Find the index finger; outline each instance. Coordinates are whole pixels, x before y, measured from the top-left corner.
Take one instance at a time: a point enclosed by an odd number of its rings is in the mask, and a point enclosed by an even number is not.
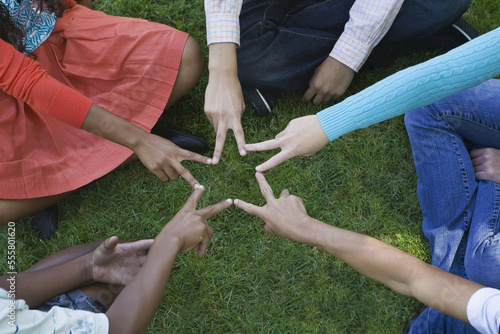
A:
[[[196,207],[204,191],[204,187],[201,185],[198,185],[194,187],[196,188],[187,200],[183,208],[189,209],[196,210]]]
[[[268,141],[258,142],[260,143],[246,144],[244,148],[248,151],[265,151],[280,148],[280,144],[279,144],[277,139],[266,140]]]
[[[211,163],[211,158],[201,155],[197,153],[186,150],[183,150],[183,153],[181,157],[180,161],[188,160],[202,163],[208,165],[212,164]]]
[[[216,139],[216,143],[212,160],[212,164],[216,164],[219,162],[224,146],[227,134],[227,128],[225,128],[221,130],[221,128],[218,128],[217,131]]]
[[[235,205],[239,208],[243,210],[249,214],[255,215],[261,217],[261,212],[262,208],[253,204],[245,202],[245,201],[238,199],[237,198],[234,202]]]
[[[270,186],[262,173],[256,173],[256,178],[260,188],[262,194],[268,203],[271,199],[275,199],[272,188]]]
[[[245,142],[244,132],[242,127],[241,125],[241,121],[237,121],[236,126],[233,126],[233,131],[236,141],[240,155],[242,156],[246,155]]]
[[[119,240],[117,236],[112,236],[104,241],[102,244],[104,249],[104,252],[112,252],[119,242]]]
[[[197,210],[198,214],[205,219],[209,218],[213,216],[230,207],[233,203],[232,199],[228,199],[226,200],[206,207],[201,209]]]
[[[255,168],[257,172],[263,172],[270,169],[275,167],[287,160],[290,159],[288,155],[285,151],[281,151],[281,152],[275,155],[269,159],[265,162],[259,165]]]
[[[194,178],[187,168],[186,168],[180,163],[174,163],[172,167],[194,188],[196,189],[197,184],[199,187],[199,182]]]

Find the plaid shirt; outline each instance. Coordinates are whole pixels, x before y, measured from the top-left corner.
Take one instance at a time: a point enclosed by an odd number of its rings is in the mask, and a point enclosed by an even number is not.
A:
[[[240,15],[243,0],[205,0],[206,23],[207,29],[207,44],[230,42],[239,45],[240,41],[240,36],[239,13]]]
[[[350,9],[350,18],[346,25],[342,34],[330,54],[330,56],[340,61],[357,72],[363,65],[373,49],[385,35],[394,21],[402,5],[404,0],[357,0]]]
[[[404,0],[356,0],[350,11],[350,18],[346,25],[343,33],[331,51],[330,56],[340,61],[357,72],[362,66],[373,49],[385,35],[392,24],[402,5]],[[239,15],[241,11],[242,4],[242,0],[205,0],[206,21],[207,29],[207,40],[208,44],[228,42],[240,44],[240,36]]]

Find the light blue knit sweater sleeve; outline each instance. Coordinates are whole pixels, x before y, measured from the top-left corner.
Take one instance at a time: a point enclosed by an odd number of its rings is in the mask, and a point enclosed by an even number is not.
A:
[[[414,109],[433,103],[494,77],[500,74],[500,28],[496,29],[442,55],[425,62],[398,72],[384,79],[339,103],[317,113],[319,121],[330,141],[350,132],[403,114]]]

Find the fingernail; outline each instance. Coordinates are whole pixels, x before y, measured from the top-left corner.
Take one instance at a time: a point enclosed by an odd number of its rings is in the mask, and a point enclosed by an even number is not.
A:
[[[239,199],[235,199],[234,202],[235,206],[236,205],[239,203]]]
[[[258,174],[260,172],[261,168],[262,167],[259,166],[255,167],[255,169],[257,172]]]
[[[212,164],[212,159],[208,158],[210,159],[207,159],[207,164]]]
[[[263,174],[259,172],[258,172],[257,171],[255,175],[258,176]]]
[[[218,162],[218,158],[216,157],[215,156],[212,160],[212,164],[217,164]]]
[[[234,203],[233,202],[233,200],[229,198],[225,201],[228,202],[230,204]]]
[[[204,189],[204,186],[203,186],[199,184],[195,184],[194,188],[197,189]]]
[[[246,155],[246,150],[242,149],[240,151],[240,155],[242,156]]]

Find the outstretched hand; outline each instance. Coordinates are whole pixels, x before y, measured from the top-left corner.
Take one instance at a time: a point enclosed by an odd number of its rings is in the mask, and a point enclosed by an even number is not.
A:
[[[164,182],[177,179],[179,174],[190,183],[193,187],[199,183],[181,163],[183,160],[191,160],[206,164],[211,164],[211,159],[195,153],[182,149],[168,140],[156,135],[151,134],[126,120],[111,113],[96,104],[92,104],[85,120],[81,127],[82,129],[99,135],[106,139],[128,148],[132,150],[146,167],[157,176],[160,180]]]
[[[91,260],[92,279],[97,282],[113,284],[118,284],[124,286],[136,275],[146,260],[146,256],[147,250],[153,245],[153,239],[140,240],[135,242],[119,243],[118,237],[114,236],[107,239],[102,243],[90,254]]]
[[[256,173],[256,178],[262,193],[267,203],[262,207],[251,204],[239,199],[235,199],[235,205],[249,214],[255,215],[262,219],[265,223],[265,230],[272,235],[301,242],[307,242],[306,237],[312,219],[308,215],[302,199],[289,193],[287,189],[282,190],[279,198],[275,198],[272,189],[262,173]]]
[[[210,240],[213,234],[213,230],[206,222],[206,220],[231,206],[233,202],[229,199],[197,210],[196,207],[204,191],[204,186],[197,186],[182,208],[163,229],[158,237],[163,236],[179,243],[179,252],[185,253],[191,250],[195,251],[200,258],[204,255]]]
[[[293,119],[284,130],[277,135],[275,139],[269,140],[263,142],[245,145],[246,150],[251,151],[265,151],[280,148],[281,151],[262,164],[256,167],[256,172],[263,172],[277,166],[287,160],[297,156],[311,156],[317,152],[330,141],[324,132],[316,115],[311,115]]]
[[[241,124],[241,120],[245,107],[241,86],[237,75],[236,44],[232,43],[214,43],[209,45],[209,79],[205,94],[205,112],[216,133],[216,142],[212,161],[213,165],[218,163],[222,154],[228,131],[232,130],[235,137],[239,152],[242,157],[246,154],[244,132]]]
[[[199,162],[207,165],[211,164],[211,159],[196,153],[182,149],[170,141],[154,134],[147,134],[137,146],[134,151],[145,166],[158,177],[161,181],[165,182],[177,179],[180,174],[193,188],[199,183],[188,170],[180,162],[187,160]]]
[[[211,74],[205,96],[205,112],[216,133],[216,142],[212,160],[213,164],[217,164],[222,154],[228,131],[232,129],[240,153],[243,157],[246,153],[244,147],[245,143],[244,132],[241,124],[241,120],[245,107],[241,87],[237,77],[225,76],[215,74]]]

